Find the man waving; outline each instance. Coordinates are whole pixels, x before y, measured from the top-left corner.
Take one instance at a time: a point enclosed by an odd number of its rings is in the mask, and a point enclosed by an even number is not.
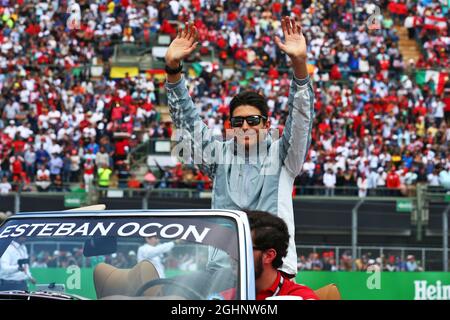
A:
[[[280,270],[290,277],[295,276],[297,268],[292,192],[294,179],[300,172],[309,147],[314,114],[312,85],[308,76],[306,62],[306,42],[300,25],[290,18],[285,16],[281,23],[284,36],[284,42],[276,36],[274,40],[278,47],[289,56],[292,62],[293,73],[288,100],[289,113],[281,138],[277,139],[269,133],[270,123],[268,106],[265,98],[254,91],[243,91],[236,95],[230,102],[231,139],[222,141],[212,136],[207,127],[200,118],[199,112],[194,105],[186,87],[186,81],[182,75],[182,61],[194,51],[197,45],[197,28],[191,24],[185,26],[184,30],[179,29],[177,36],[170,45],[166,54],[166,62],[168,102],[171,116],[175,125],[182,133],[183,140],[190,140],[191,158],[214,180],[212,203],[212,208],[223,209],[245,209],[266,211],[283,219],[288,226],[290,237],[288,252]]]

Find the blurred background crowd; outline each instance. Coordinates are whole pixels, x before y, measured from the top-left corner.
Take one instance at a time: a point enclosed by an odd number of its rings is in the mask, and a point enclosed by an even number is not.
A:
[[[421,261],[416,261],[415,256],[411,254],[402,259],[400,255],[391,254],[387,256],[374,256],[371,252],[362,255],[356,259],[352,259],[350,252],[347,251],[342,254],[338,260],[335,256],[335,251],[326,251],[322,253],[313,252],[308,255],[300,255],[298,258],[298,269],[306,271],[352,271],[352,267],[354,262],[357,271],[386,271],[390,272],[405,271],[416,272],[425,271],[421,264]]]
[[[390,254],[386,256],[378,256],[368,252],[353,260],[349,251],[343,252],[338,259],[336,259],[334,250],[321,252],[311,252],[306,255],[299,255],[298,260],[298,271],[352,271],[352,266],[354,262],[356,266],[356,271],[368,271],[366,270],[395,272],[406,271],[413,272],[426,271],[422,265],[422,261],[416,259],[415,255],[409,254],[402,258],[399,254]],[[101,262],[109,263],[119,268],[129,268],[135,266],[137,262],[137,253],[133,248],[120,250],[112,255],[94,257],[88,258],[84,257],[82,247],[75,247],[62,250],[39,250],[31,254],[31,268],[66,268],[72,265],[83,267],[92,267]],[[192,254],[187,247],[181,246],[174,251],[164,255],[164,264],[167,269],[175,269],[183,271],[191,271],[196,270],[199,266],[207,261],[202,255],[197,256]]]
[[[254,89],[267,96],[272,129],[282,132],[287,115],[287,100],[290,80],[289,59],[279,51],[272,39],[275,34],[281,35],[280,16],[291,15],[299,16],[308,44],[308,69],[314,82],[316,116],[312,134],[312,143],[302,173],[296,181],[298,195],[314,192],[305,187],[323,186],[327,195],[339,194],[338,187],[355,187],[359,196],[366,196],[371,189],[379,188],[396,195],[406,194],[418,183],[450,188],[450,122],[449,41],[448,33],[449,15],[447,2],[438,0],[359,1],[335,0],[243,1],[183,0],[162,1],[112,0],[78,0],[82,15],[80,31],[69,30],[66,25],[68,1],[46,0],[0,0],[0,193],[7,194],[21,186],[23,191],[65,191],[69,182],[86,188],[95,181],[100,187],[139,188],[150,185],[159,188],[186,188],[209,189],[212,183],[203,172],[192,166],[156,167],[139,177],[133,173],[131,151],[148,139],[172,137],[172,123],[163,119],[156,106],[164,105],[164,80],[149,73],[117,79],[109,76],[110,61],[116,43],[149,43],[154,35],[175,35],[177,22],[193,21],[199,30],[199,49],[189,62],[194,67],[187,73],[189,90],[204,120],[215,135],[221,136],[229,125],[228,102],[242,89]],[[399,43],[401,28],[407,28],[408,38],[415,41],[419,53],[416,59],[403,57]],[[105,69],[103,75],[95,79],[82,66],[101,60]],[[213,53],[218,62],[203,68],[201,62]]]

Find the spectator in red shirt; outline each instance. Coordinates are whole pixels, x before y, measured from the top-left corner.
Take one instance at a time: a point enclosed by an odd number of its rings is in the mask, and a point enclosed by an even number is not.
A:
[[[445,106],[444,110],[446,119],[449,118],[450,118],[450,95],[446,95],[448,96],[443,96],[445,97],[441,100],[444,102]]]
[[[402,21],[403,21],[408,13],[408,9],[406,3],[403,1],[399,1],[401,2],[397,3],[396,13],[399,17],[401,22]]]
[[[340,80],[342,79],[342,75],[337,64],[336,64],[332,66],[330,72],[330,80]]]
[[[175,167],[173,168],[172,175],[174,179],[174,182],[173,187],[176,188],[180,185],[179,184],[183,182],[183,168],[181,163],[177,163]]]
[[[283,273],[278,270],[282,264],[282,259],[286,256],[288,247],[289,237],[288,229],[286,223],[280,218],[265,212],[255,211],[247,212],[252,235],[255,270],[256,300],[264,300],[269,297],[278,296],[296,296],[306,300],[320,300],[313,290],[305,286],[297,284],[286,277]]]
[[[396,172],[394,167],[393,167],[387,176],[386,183],[387,188],[390,189],[389,192],[390,195],[399,195],[400,182],[400,178],[398,174]]]
[[[135,174],[131,174],[130,178],[129,179],[127,184],[129,189],[137,189],[141,188],[141,182],[137,179]]]
[[[177,31],[169,22],[168,20],[164,20],[160,28],[160,32],[166,34],[174,35]]]
[[[276,18],[277,19],[281,19],[282,7],[283,6],[282,3],[278,2],[274,2],[272,5],[272,10]]]
[[[119,123],[121,123],[123,119],[123,115],[125,110],[124,109],[118,102],[112,110],[111,113],[111,117],[112,121],[119,121]]]
[[[17,154],[23,155],[25,148],[26,143],[20,138],[20,134],[18,132],[15,137],[15,139],[12,144],[13,151]]]
[[[128,151],[129,149],[129,143],[128,139],[119,139],[115,144],[115,160],[116,162],[125,159]]]
[[[26,28],[25,32],[29,34],[31,36],[37,36],[41,30],[39,25],[37,24],[31,24]]]
[[[84,172],[83,176],[85,185],[85,188],[86,192],[89,192],[90,187],[93,182],[94,178],[95,165],[91,158],[88,158],[83,166],[84,168]]]
[[[275,65],[273,63],[269,69],[268,73],[267,73],[269,77],[269,78],[274,79],[279,79],[280,76],[278,71]]]
[[[16,154],[16,155],[10,158],[11,165],[11,169],[13,180],[14,182],[18,182],[22,181],[22,179],[24,172],[24,160],[20,155]]]
[[[200,191],[207,190],[211,189],[211,183],[210,178],[206,175],[200,170],[198,170],[196,176],[195,175],[195,180],[197,183],[197,189]]]

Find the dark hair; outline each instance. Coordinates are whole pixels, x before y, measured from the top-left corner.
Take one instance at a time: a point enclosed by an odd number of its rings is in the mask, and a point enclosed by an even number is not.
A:
[[[261,95],[254,91],[243,91],[238,94],[231,100],[230,105],[230,116],[232,116],[235,109],[240,106],[245,105],[249,105],[257,108],[261,113],[261,115],[268,117],[268,106],[265,97]]]
[[[254,241],[253,245],[259,249],[264,250],[273,248],[277,253],[276,257],[272,262],[272,266],[277,269],[283,265],[282,259],[286,256],[289,242],[289,234],[287,225],[282,219],[269,213],[261,211],[245,211],[249,220],[250,227],[254,235]]]

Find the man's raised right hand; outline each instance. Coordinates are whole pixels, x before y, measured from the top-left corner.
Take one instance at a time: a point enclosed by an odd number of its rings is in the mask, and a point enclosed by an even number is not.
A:
[[[167,65],[171,68],[177,68],[182,60],[189,56],[193,52],[197,46],[198,42],[196,42],[197,36],[197,29],[191,22],[190,24],[186,24],[184,29],[179,27],[177,35],[175,39],[171,43],[166,53],[165,59]]]

